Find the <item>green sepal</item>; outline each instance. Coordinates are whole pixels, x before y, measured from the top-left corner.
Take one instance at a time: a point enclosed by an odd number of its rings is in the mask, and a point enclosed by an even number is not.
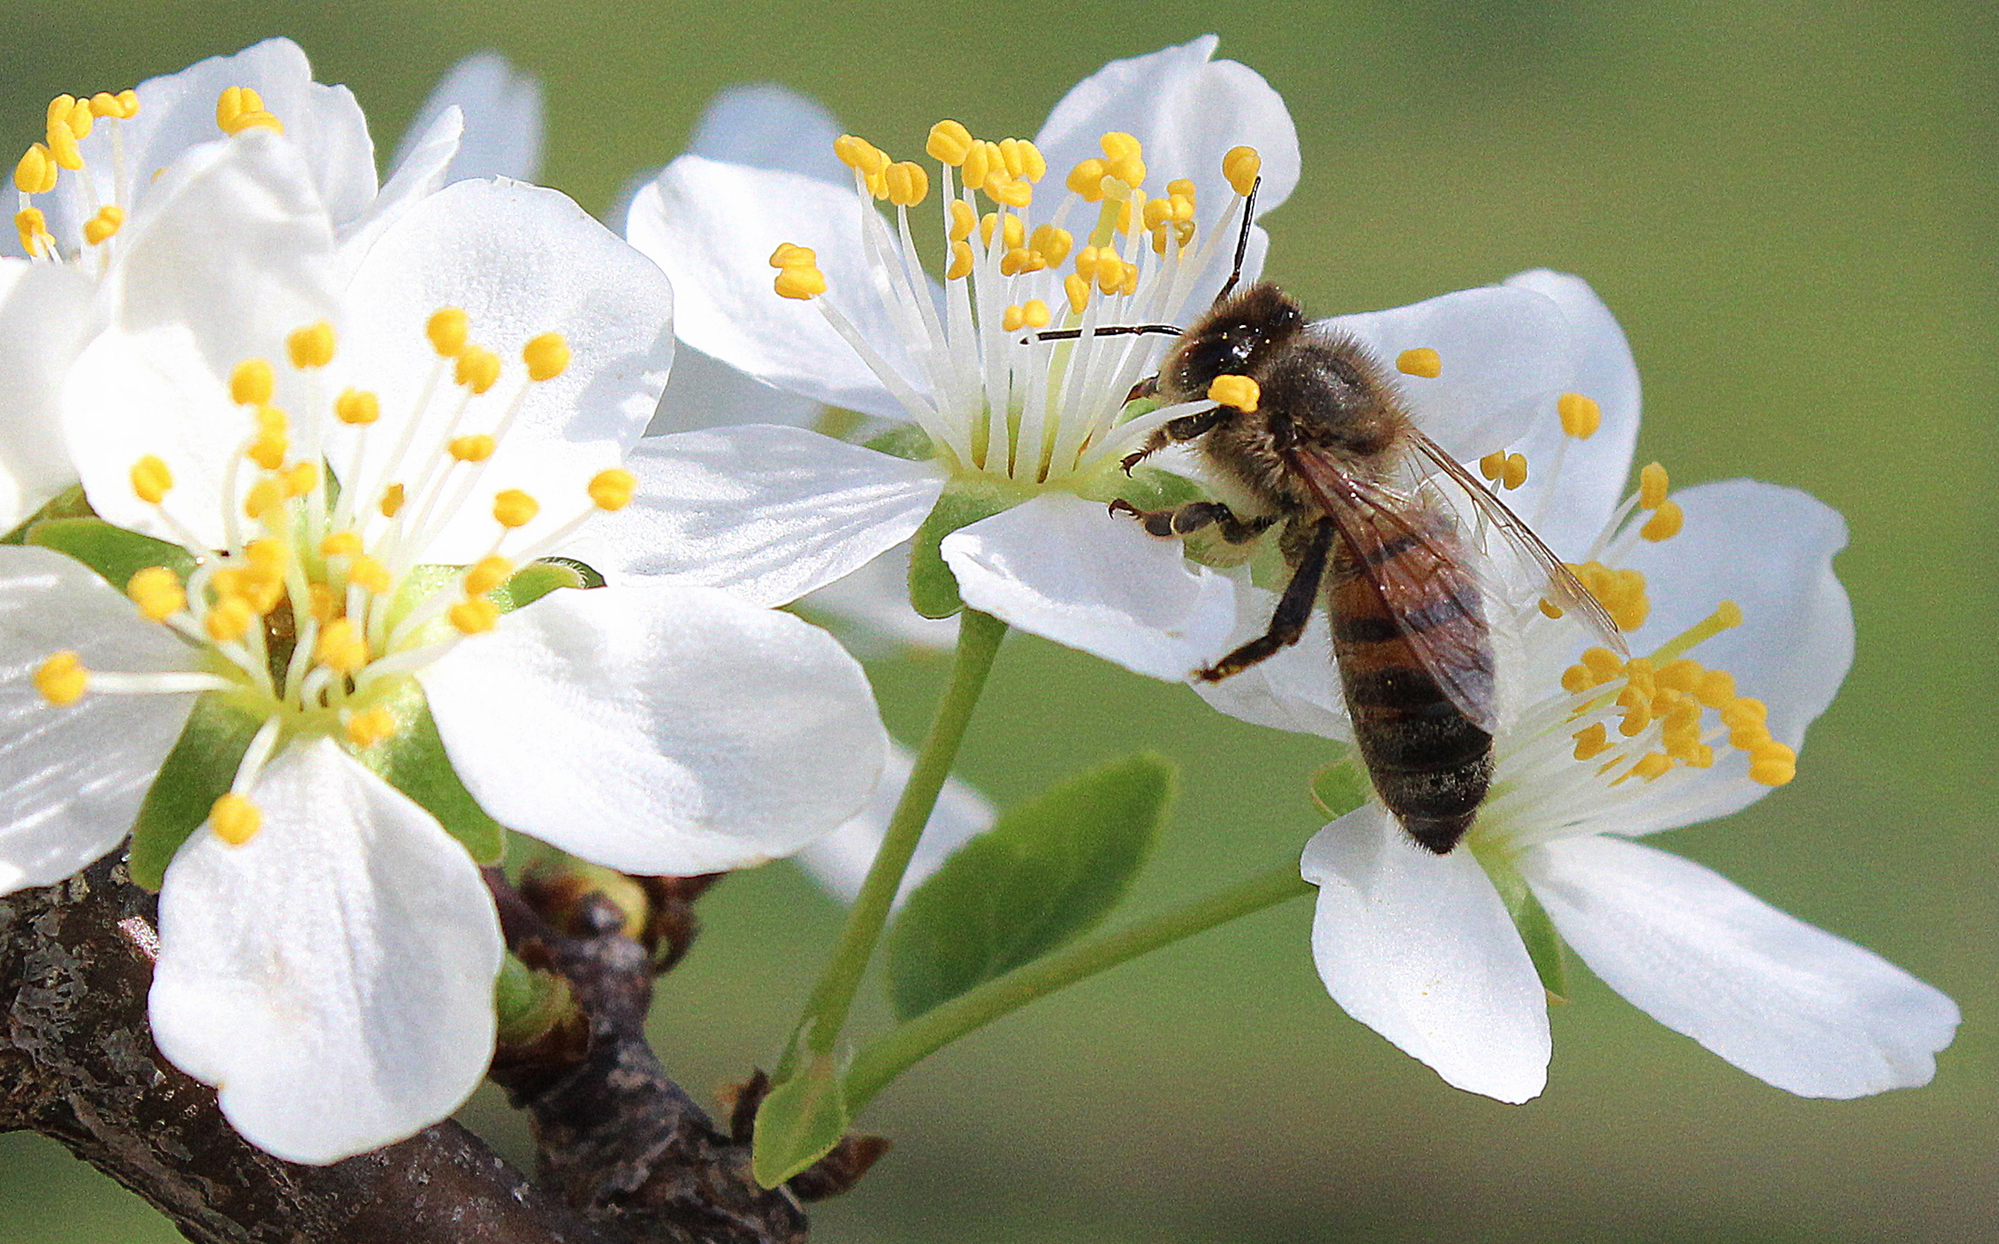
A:
[[[64,553],[95,571],[117,590],[123,593],[136,572],[153,566],[166,566],[184,582],[196,565],[193,555],[181,546],[118,527],[95,517],[49,519],[34,524],[26,533],[26,543]]]
[[[585,590],[592,590],[606,586],[607,581],[602,573],[587,563],[575,558],[555,556],[538,559],[535,566],[564,567],[574,573],[578,580],[576,584],[564,584],[560,586],[575,586]]]
[[[1098,925],[1126,895],[1164,823],[1177,788],[1177,768],[1163,756],[1142,754],[1104,764],[1064,781],[1030,801],[1006,812],[989,831],[971,840],[910,895],[888,938],[885,961],[894,1012],[905,1021],[1057,948]]]
[[[926,461],[936,456],[934,443],[928,433],[919,425],[912,422],[898,425],[872,438],[863,444],[867,448],[909,461]]]
[[[912,605],[921,616],[941,619],[955,614],[964,607],[955,578],[938,551],[944,538],[963,527],[1012,508],[1033,496],[1033,489],[984,476],[967,476],[949,480],[934,508],[913,537],[909,584]]]
[[[481,808],[457,775],[446,752],[420,686],[412,679],[406,679],[395,689],[373,703],[388,710],[398,723],[397,731],[370,747],[355,750],[356,759],[435,817],[444,830],[460,842],[479,865],[499,863],[504,854],[506,830]]]
[[[522,568],[488,595],[503,612],[510,612],[532,603],[558,588],[585,588],[587,581],[575,565],[552,561],[536,561]]]
[[[72,485],[45,504],[0,538],[0,545],[21,545],[26,543],[29,530],[38,523],[59,519],[96,517],[80,485]]]
[[[578,1008],[572,990],[565,979],[546,971],[529,967],[511,953],[506,953],[495,981],[496,1042],[500,1046],[520,1046],[529,1044],[543,1037],[559,1023],[575,1014]]]
[[[846,1134],[850,1118],[838,1069],[831,1055],[816,1055],[798,1074],[775,1087],[763,1101],[756,1116],[752,1156],[752,1174],[760,1186],[771,1190],[803,1171],[831,1151]]]
[[[128,869],[133,881],[149,890],[158,892],[168,866],[182,844],[206,822],[215,801],[229,790],[244,755],[265,719],[235,705],[222,693],[209,692],[197,697],[187,722],[142,802],[133,830]]]
[[[1120,410],[1115,419],[1115,424],[1120,425],[1159,409],[1164,405],[1164,401],[1156,396],[1136,398],[1126,403]]]
[[[592,589],[604,586],[605,580],[602,574],[586,563],[572,558],[550,557],[537,560],[519,569],[504,583],[487,595],[503,613],[522,608],[558,588]],[[392,627],[440,591],[447,589],[465,573],[465,567],[445,564],[419,564],[405,575],[389,616]]]
[[[1551,919],[1510,860],[1480,854],[1478,859],[1497,889],[1514,923],[1545,990],[1557,1001],[1568,998],[1564,945]]]
[[[1367,803],[1373,792],[1371,781],[1357,758],[1350,754],[1316,771],[1311,780],[1310,789],[1315,806],[1329,821],[1337,819]]]

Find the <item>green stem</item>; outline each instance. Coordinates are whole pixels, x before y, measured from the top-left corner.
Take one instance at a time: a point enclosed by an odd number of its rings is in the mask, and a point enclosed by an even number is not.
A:
[[[1161,947],[1315,890],[1300,877],[1296,863],[1289,863],[1200,900],[1120,930],[1079,941],[982,984],[903,1025],[857,1054],[845,1080],[844,1095],[849,1111],[857,1111],[904,1070],[944,1046],[1045,995]]]
[[[962,615],[951,680],[937,706],[930,730],[916,758],[904,790],[829,963],[810,998],[797,1030],[812,1055],[828,1055],[833,1051],[908,866],[949,773],[1007,627],[1003,621],[967,608]],[[780,1085],[795,1072],[801,1046],[796,1033],[779,1066],[775,1079]]]

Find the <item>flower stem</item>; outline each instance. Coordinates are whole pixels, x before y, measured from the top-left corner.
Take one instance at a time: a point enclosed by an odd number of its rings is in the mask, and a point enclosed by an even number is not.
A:
[[[795,1071],[802,1044],[814,1056],[832,1053],[915,849],[949,773],[1007,627],[1005,622],[968,608],[962,614],[951,680],[939,701],[930,728],[829,963],[816,986],[774,1079],[781,1084]]]
[[[982,984],[903,1025],[858,1053],[845,1080],[844,1097],[849,1110],[857,1111],[904,1070],[944,1046],[1045,995],[1164,946],[1295,897],[1314,892],[1314,888],[1300,877],[1296,863],[1288,863],[1197,901],[1117,931],[1076,942]]]

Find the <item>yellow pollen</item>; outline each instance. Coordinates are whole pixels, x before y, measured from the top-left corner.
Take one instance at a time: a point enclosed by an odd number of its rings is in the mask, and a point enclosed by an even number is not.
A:
[[[426,336],[438,354],[444,357],[456,357],[465,347],[469,331],[469,321],[465,312],[456,308],[444,308],[437,311],[429,318],[426,328]]]
[[[1073,245],[1073,237],[1068,231],[1049,224],[1038,225],[1029,237],[1028,246],[1047,266],[1053,266],[1062,262],[1069,254]]]
[[[84,163],[75,134],[64,124],[53,124],[46,130],[46,146],[54,163],[60,168],[74,171],[82,168]]]
[[[293,331],[287,338],[287,347],[292,366],[301,370],[323,367],[330,363],[335,354],[336,336],[333,326],[326,320]]]
[[[323,624],[341,615],[342,601],[332,586],[326,583],[314,581],[308,584],[308,607],[313,618]]]
[[[319,482],[319,468],[317,464],[309,462],[299,462],[294,464],[283,473],[282,483],[285,494],[289,497],[305,496],[316,488]]]
[[[866,175],[872,176],[880,173],[890,163],[887,155],[874,145],[857,136],[849,134],[835,139],[833,146],[835,155],[844,164]]]
[[[529,340],[523,348],[522,355],[532,381],[543,382],[554,378],[566,372],[571,360],[571,353],[564,336],[556,331],[540,334]]]
[[[159,504],[173,485],[172,473],[164,461],[155,455],[148,454],[141,457],[131,469],[130,480],[135,493],[141,500],[149,504]]]
[[[1601,412],[1598,402],[1582,394],[1572,392],[1561,395],[1557,402],[1557,410],[1564,432],[1575,439],[1587,439],[1597,431],[1601,423]]]
[[[257,616],[248,603],[239,597],[229,596],[219,601],[208,611],[204,620],[204,628],[209,636],[218,643],[226,643],[241,639]]]
[[[1481,457],[1478,465],[1482,477],[1489,481],[1496,481],[1503,475],[1506,459],[1505,451],[1494,451]]]
[[[375,595],[387,594],[391,586],[391,578],[385,565],[379,559],[361,553],[353,558],[348,569],[348,581]]]
[[[1558,619],[1564,616],[1565,610],[1544,598],[1538,602],[1540,612],[1545,616],[1551,619]]]
[[[1032,140],[1009,138],[999,144],[1009,174],[1014,178],[1028,182],[1037,182],[1046,174],[1047,161]]]
[[[967,187],[978,189],[986,188],[996,169],[1003,171],[1004,163],[993,146],[983,141],[974,141],[968,148],[961,165],[962,178]]]
[[[1195,201],[1197,193],[1197,187],[1191,179],[1185,178],[1173,179],[1167,183],[1167,194],[1175,198],[1184,198],[1191,209]]]
[[[1419,347],[1404,350],[1398,354],[1396,361],[1397,370],[1403,374],[1424,378],[1437,378],[1441,373],[1441,358],[1436,350],[1426,347]]]
[[[490,458],[496,446],[496,442],[492,436],[484,434],[470,434],[453,438],[449,443],[449,451],[452,457],[461,462],[484,462]]]
[[[1237,194],[1246,197],[1253,188],[1260,173],[1261,161],[1259,153],[1253,147],[1239,146],[1230,150],[1224,157],[1222,164],[1223,173]]]
[[[930,128],[925,147],[926,153],[944,164],[956,167],[963,165],[972,148],[974,141],[968,129],[959,122],[952,120],[941,120]]]
[[[987,186],[987,193],[998,202],[1014,208],[1025,208],[1032,202],[1033,189],[1030,183],[1022,180],[990,181]]]
[[[1208,388],[1207,397],[1221,405],[1230,407],[1246,413],[1257,411],[1260,398],[1260,387],[1254,379],[1240,375],[1226,374],[1217,377]]]
[[[1142,145],[1138,139],[1129,133],[1113,131],[1103,134],[1100,138],[1100,146],[1107,158],[1114,160],[1121,158],[1136,158],[1142,155]]]
[[[406,493],[405,485],[401,483],[392,483],[385,489],[378,507],[385,518],[394,518],[404,505]]]
[[[1632,768],[1631,773],[1645,780],[1650,781],[1662,776],[1672,768],[1672,758],[1664,753],[1647,753]]]
[[[1681,657],[1670,661],[1656,672],[1656,681],[1660,687],[1681,693],[1693,694],[1703,672],[1701,665],[1690,658]]]
[[[361,536],[352,530],[333,533],[325,538],[321,543],[320,550],[323,556],[330,557],[342,556],[353,557],[362,553],[364,546]]]
[[[632,499],[637,483],[635,476],[630,472],[621,468],[610,468],[599,472],[591,479],[587,492],[598,508],[607,511],[614,511],[624,508]]]
[[[1616,570],[1597,562],[1570,564],[1570,569],[1600,602],[1622,631],[1633,632],[1640,628],[1649,615],[1649,602],[1645,590],[1645,580],[1642,572],[1628,569]]]
[[[781,297],[798,300],[806,300],[824,293],[828,286],[823,272],[816,266],[800,265],[783,268],[774,280],[774,290]]]
[[[246,495],[244,503],[244,513],[248,518],[260,520],[281,504],[285,496],[284,489],[276,482],[270,479],[264,479],[255,484]]]
[[[252,566],[261,571],[282,575],[290,563],[290,550],[283,541],[271,538],[260,538],[249,541],[245,548],[245,555]]]
[[[72,650],[63,650],[52,655],[40,665],[33,677],[34,686],[48,702],[57,706],[69,706],[79,700],[88,686],[89,670],[82,664],[78,653]]]
[[[1603,752],[1610,746],[1606,727],[1601,723],[1595,723],[1572,735],[1576,741],[1574,756],[1577,761],[1587,760]]]
[[[98,92],[90,97],[88,104],[93,115],[97,117],[109,117],[115,119],[128,119],[137,112],[137,101],[135,93],[126,90],[122,96],[106,92]],[[123,96],[131,96],[131,106],[129,112],[126,108]]]
[[[780,243],[773,252],[768,261],[771,267],[781,269],[792,267],[807,267],[816,265],[816,252],[811,248],[789,243]]]
[[[380,415],[379,399],[373,392],[348,388],[335,399],[334,408],[336,417],[343,423],[353,426],[367,425],[376,422]]]
[[[526,492],[516,489],[507,489],[495,495],[493,511],[494,518],[503,526],[512,529],[520,528],[533,520],[539,511],[538,503]]]
[[[45,144],[37,143],[30,146],[17,163],[14,175],[14,184],[20,193],[30,195],[44,193],[54,189],[59,175],[59,169]]]
[[[1748,775],[1753,781],[1770,786],[1778,786],[1788,783],[1796,776],[1796,759],[1794,751],[1784,744],[1772,741],[1752,751]]]
[[[960,199],[954,199],[950,205],[950,223],[948,235],[951,242],[961,242],[968,238],[977,224],[977,218],[970,206]]]
[[[454,372],[455,382],[468,388],[475,394],[484,394],[498,381],[502,362],[495,353],[480,346],[468,345],[457,356]]]
[[[1066,180],[1066,187],[1080,196],[1087,202],[1094,203],[1102,201],[1105,197],[1102,187],[1106,172],[1106,162],[1092,157],[1077,164]]]
[[[1648,510],[1657,509],[1666,499],[1669,488],[1669,478],[1665,468],[1660,463],[1652,462],[1640,470],[1639,507]]]
[[[1072,313],[1080,315],[1087,306],[1092,288],[1088,281],[1080,275],[1072,273],[1064,279],[1064,290]]]
[[[1506,456],[1500,478],[1503,487],[1509,490],[1518,489],[1527,481],[1528,467],[1525,457],[1517,452]]]
[[[465,594],[469,597],[482,596],[504,583],[513,574],[514,566],[510,561],[497,555],[492,555],[483,559],[468,570],[464,584]]]
[[[927,173],[922,167],[912,162],[898,162],[888,166],[884,173],[888,201],[897,206],[906,207],[918,205],[927,197],[929,186]]]
[[[1724,725],[1733,730],[1744,730],[1766,726],[1767,718],[1767,706],[1760,700],[1750,697],[1739,697],[1720,707],[1719,715]]]
[[[14,219],[23,252],[32,258],[44,254],[53,239],[47,228],[46,216],[38,209],[30,207],[17,212]]]
[[[368,748],[396,734],[398,724],[392,714],[385,708],[378,706],[352,714],[344,724],[348,738],[358,748]]]
[[[1700,703],[1710,708],[1722,709],[1735,700],[1735,681],[1728,671],[1716,669],[1703,672],[1691,690]]]
[[[471,635],[491,631],[497,623],[500,611],[494,603],[483,598],[468,598],[453,605],[448,612],[449,621],[461,634]]]
[[[115,205],[104,205],[84,226],[83,232],[86,243],[93,246],[101,244],[117,233],[124,221],[125,215],[123,209]]]
[[[319,664],[338,673],[351,674],[368,664],[368,649],[365,640],[352,619],[343,617],[327,622],[320,633],[313,653]]]
[[[244,795],[231,791],[217,798],[211,808],[209,824],[216,836],[231,846],[240,846],[251,840],[260,831],[262,820],[261,812],[257,805]]]
[[[1678,502],[1667,499],[1660,503],[1652,516],[1640,529],[1640,536],[1648,541],[1659,542],[1669,539],[1680,532],[1684,523],[1684,513]]]
[[[128,581],[126,593],[148,621],[159,622],[181,610],[185,604],[185,593],[177,574],[162,565],[140,569]]]
[[[232,401],[242,405],[261,406],[270,402],[274,394],[274,370],[267,360],[255,358],[238,363],[231,373],[230,390]]]
[[[216,108],[216,123],[226,134],[235,135],[251,128],[266,128],[280,134],[285,131],[281,121],[265,109],[259,93],[249,87],[231,86],[220,93]]]
[[[267,470],[277,471],[282,465],[289,448],[288,438],[284,434],[266,431],[254,438],[245,452],[245,456]]]

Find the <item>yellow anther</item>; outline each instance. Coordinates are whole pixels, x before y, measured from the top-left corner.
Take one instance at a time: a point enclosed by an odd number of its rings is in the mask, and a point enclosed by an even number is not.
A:
[[[251,128],[266,128],[281,134],[285,131],[279,119],[265,109],[259,93],[249,87],[233,86],[224,89],[218,98],[215,117],[218,127],[225,133],[234,135]]]
[[[1654,780],[1670,771],[1673,766],[1672,758],[1665,753],[1655,752],[1644,755],[1630,770],[1631,774],[1648,781]]]
[[[1581,662],[1600,681],[1607,681],[1617,675],[1625,666],[1625,662],[1610,648],[1595,646],[1584,651],[1579,658]]]
[[[1694,694],[1705,671],[1698,662],[1688,658],[1679,658],[1670,661],[1656,672],[1656,681],[1660,687],[1687,694]]]
[[[392,482],[385,490],[379,503],[379,508],[384,517],[394,518],[404,505],[406,494],[405,484]]]
[[[1606,726],[1601,723],[1595,723],[1572,735],[1576,742],[1573,755],[1576,760],[1588,760],[1601,753],[1610,746]]]
[[[1061,263],[1069,255],[1073,245],[1073,237],[1068,231],[1049,224],[1043,224],[1034,229],[1028,240],[1028,247],[1039,256],[1046,265],[1052,266]]]
[[[230,381],[230,392],[233,402],[244,405],[261,406],[271,401],[274,394],[274,369],[266,359],[252,358],[239,363],[232,371]]]
[[[1103,184],[1107,169],[1107,162],[1101,159],[1092,158],[1080,162],[1071,172],[1066,180],[1066,187],[1080,196],[1087,202],[1100,202],[1104,197]]]
[[[264,432],[256,436],[245,451],[245,456],[267,470],[276,470],[281,467],[289,447],[288,439],[283,433]]]
[[[1225,374],[1216,377],[1207,390],[1207,397],[1221,405],[1231,407],[1246,413],[1257,411],[1260,398],[1260,387],[1254,379],[1244,375]]]
[[[267,478],[253,485],[244,499],[244,513],[248,518],[260,520],[282,503],[285,494],[281,484]]]
[[[1481,476],[1489,481],[1498,480],[1504,473],[1506,455],[1504,451],[1494,451],[1481,457],[1478,464]]]
[[[628,505],[632,499],[638,482],[632,473],[621,468],[610,468],[599,472],[592,479],[588,487],[589,496],[598,508],[608,511],[616,511]]]
[[[1579,664],[1568,667],[1560,677],[1560,685],[1571,694],[1578,694],[1599,684],[1599,682],[1585,666]]]
[[[1106,168],[1106,176],[1132,189],[1142,186],[1146,178],[1147,168],[1143,161],[1135,156],[1120,156],[1110,160]]]
[[[40,194],[54,189],[59,175],[59,169],[45,144],[37,143],[30,146],[17,163],[14,175],[14,184],[19,192],[25,194]]]
[[[216,602],[208,611],[204,619],[204,630],[216,642],[226,643],[241,639],[257,616],[249,602],[237,596],[228,596]]]
[[[358,748],[367,749],[397,733],[398,724],[393,715],[385,708],[378,706],[351,714],[345,724],[345,730],[350,741]]]
[[[282,487],[287,497],[300,497],[311,493],[318,485],[320,477],[318,464],[310,462],[298,462],[287,468],[282,477]]]
[[[1539,611],[1545,616],[1551,619],[1558,619],[1564,616],[1565,612],[1561,607],[1544,598],[1538,602]]]
[[[337,532],[327,536],[321,543],[320,551],[323,556],[330,557],[344,556],[353,557],[362,553],[364,548],[361,536],[356,532],[350,530]]]
[[[972,208],[961,199],[953,199],[949,206],[950,225],[947,232],[950,242],[961,242],[968,238],[977,224],[977,218]]]
[[[1024,246],[1007,251],[1002,257],[1000,263],[1000,273],[1005,276],[1012,276],[1024,273],[1044,270],[1048,265],[1041,257],[1030,249]]]
[[[116,205],[105,205],[83,226],[83,235],[88,245],[100,245],[118,232],[125,219],[124,210]]]
[[[1640,536],[1649,541],[1658,542],[1666,540],[1679,533],[1684,523],[1684,513],[1678,502],[1667,499],[1660,503],[1652,516],[1640,529]]]
[[[1047,326],[1052,317],[1046,302],[1040,299],[1031,299],[1022,306],[1025,322],[1028,327],[1039,329]]]
[[[285,352],[291,355],[292,365],[302,371],[312,367],[323,367],[333,361],[333,349],[336,342],[332,325],[321,319],[317,324],[309,324],[285,338]]]
[[[308,597],[307,606],[313,618],[322,624],[342,615],[343,600],[330,584],[315,581],[308,584]]]
[[[216,836],[231,846],[240,846],[250,841],[260,830],[262,822],[261,809],[245,795],[230,791],[217,798],[211,808],[209,826]]]
[[[1003,330],[1009,332],[1019,331],[1026,323],[1024,309],[1018,305],[1009,305],[1004,310],[1002,320]]]
[[[1008,170],[1014,178],[1030,182],[1038,182],[1047,173],[1047,160],[1031,140],[1010,138],[1002,141],[1000,145]]]
[[[1638,657],[1626,662],[1622,672],[1630,684],[1648,697],[1653,694],[1656,686],[1655,675],[1657,665],[1649,658]]]
[[[1239,146],[1231,149],[1224,157],[1221,168],[1237,195],[1248,196],[1261,172],[1261,156],[1253,147]]]
[[[1004,205],[1018,209],[1031,205],[1033,194],[1033,186],[1024,180],[990,181],[986,192],[993,198]]]
[[[969,243],[964,241],[952,242],[951,250],[952,258],[945,275],[948,280],[960,279],[970,274],[975,262],[973,250]]]
[[[1569,392],[1558,397],[1557,410],[1564,432],[1575,439],[1587,439],[1595,433],[1601,424],[1601,409],[1596,401],[1580,393]]]
[[[493,516],[501,525],[510,529],[517,529],[532,521],[539,512],[538,503],[526,492],[516,489],[508,489],[496,494],[494,501]]]
[[[974,141],[968,129],[959,122],[952,120],[942,120],[932,126],[927,137],[925,151],[932,157],[947,165],[961,166],[969,153]]]
[[[1625,737],[1635,737],[1648,728],[1652,720],[1649,702],[1641,695],[1628,688],[1618,697],[1618,705],[1624,712],[1619,724],[1619,733]]]
[[[1518,489],[1526,482],[1528,475],[1528,465],[1524,455],[1513,452],[1505,457],[1501,477],[1502,486],[1508,490]]]
[[[897,162],[888,166],[883,173],[888,200],[893,204],[902,207],[909,207],[922,203],[926,198],[929,190],[928,175],[922,167],[912,162]]]
[[[180,611],[185,606],[186,596],[179,577],[171,570],[161,565],[138,570],[128,581],[126,593],[147,620],[158,622]]]
[[[358,586],[375,595],[387,594],[392,584],[390,575],[386,567],[380,560],[365,554],[355,555],[350,564],[347,576],[349,583]]]
[[[807,267],[816,265],[816,252],[811,248],[789,243],[780,243],[773,251],[768,261],[771,267],[778,269],[793,267]]]
[[[87,689],[90,671],[81,663],[78,652],[65,650],[55,653],[39,666],[33,677],[34,686],[48,702],[57,706],[67,706],[75,703]]]
[[[1704,706],[1721,710],[1735,700],[1735,680],[1726,670],[1704,670],[1691,692]]]
[[[1396,369],[1403,374],[1424,378],[1437,378],[1441,373],[1441,357],[1435,349],[1427,347],[1416,347],[1401,351],[1396,358]]]
[[[135,494],[143,501],[149,504],[158,504],[173,486],[173,476],[167,464],[157,456],[149,454],[140,457],[131,469],[130,480]]]
[[[1738,697],[1721,706],[1719,715],[1724,725],[1733,730],[1742,730],[1765,727],[1767,720],[1767,707],[1765,703],[1752,697]]]
[[[514,564],[505,558],[497,555],[490,555],[468,569],[463,587],[468,597],[485,595],[507,581],[514,572]]]
[[[1137,158],[1142,156],[1142,145],[1137,138],[1127,132],[1111,131],[1100,136],[1100,145],[1107,159],[1113,160],[1126,157]]]
[[[833,145],[834,154],[843,164],[869,175],[881,172],[889,163],[887,155],[868,141],[857,136],[849,134],[836,138]]]
[[[826,278],[821,270],[815,266],[802,266],[785,267],[774,280],[774,289],[779,296],[790,299],[805,300],[825,293],[827,286]]]
[[[380,406],[378,396],[373,392],[348,388],[335,399],[334,408],[336,416],[342,423],[354,426],[368,425],[377,421],[380,416]]]
[[[1072,273],[1064,279],[1064,289],[1071,312],[1080,315],[1087,306],[1091,291],[1091,286],[1088,280],[1077,274]]]
[[[78,101],[75,97],[66,93],[62,93],[53,98],[46,108],[46,124],[51,127],[62,124],[67,129],[72,110]]]
[[[1786,745],[1773,741],[1752,752],[1748,775],[1754,781],[1767,786],[1779,786],[1787,783],[1796,776],[1796,759],[1794,751]]]
[[[497,354],[480,346],[471,345],[464,348],[458,355],[455,363],[454,376],[457,383],[466,387],[476,394],[486,393],[498,379],[501,371],[501,361]]]
[[[343,617],[327,622],[320,632],[314,650],[315,660],[321,665],[342,674],[352,674],[368,664],[368,648],[364,637],[352,619]]]
[[[463,310],[447,307],[434,312],[426,323],[426,335],[436,352],[442,357],[455,357],[465,348],[469,331],[469,319]]]
[[[65,124],[51,125],[46,132],[46,147],[50,158],[57,167],[74,171],[82,169],[84,162],[75,135]]]
[[[14,218],[22,250],[28,256],[37,257],[46,253],[54,238],[48,233],[46,217],[40,209],[29,207],[17,212]]]
[[[1669,488],[1669,479],[1666,469],[1657,461],[1642,467],[1640,474],[1639,506],[1647,510],[1656,509],[1666,500]]]
[[[218,571],[211,581],[221,596],[237,600],[259,616],[269,614],[284,596],[285,583],[282,575],[263,570],[248,568],[234,568]]]
[[[1010,213],[1004,214],[989,212],[979,220],[979,230],[982,242],[990,246],[995,231],[999,231],[1003,251],[1022,247],[1026,239],[1025,225],[1021,218]]]
[[[967,149],[961,165],[961,171],[964,184],[972,189],[984,189],[992,178],[996,169],[1003,173],[1004,163],[993,144],[974,140]]]
[[[1614,570],[1597,562],[1570,564],[1570,569],[1612,617],[1622,631],[1631,632],[1642,626],[1649,615],[1649,602],[1645,593],[1645,580],[1642,572],[1634,570]],[[1662,654],[1664,660],[1686,650],[1690,644]]]
[[[249,564],[257,570],[282,576],[290,563],[290,549],[283,540],[266,537],[251,540],[246,544],[244,552]]]
[[[1730,745],[1740,750],[1752,753],[1774,742],[1766,726],[1761,723],[1753,723],[1732,729],[1730,733]]]
[[[531,381],[542,382],[555,378],[567,370],[571,359],[571,352],[563,335],[558,332],[548,332],[533,337],[523,346],[522,357],[527,367]]]
[[[1153,198],[1145,203],[1141,218],[1146,228],[1157,230],[1173,219],[1173,204],[1169,198]]]
[[[501,613],[494,603],[481,596],[460,601],[449,608],[448,617],[452,625],[463,634],[470,635],[492,631]]]
[[[97,92],[87,101],[93,115],[97,117],[107,117],[115,119],[128,119],[132,113],[125,110],[120,96],[107,92]],[[136,95],[133,96],[134,112],[136,111]]]
[[[484,434],[469,434],[453,438],[449,443],[449,451],[452,457],[461,462],[483,462],[490,458],[496,446],[496,441],[492,436]]]

